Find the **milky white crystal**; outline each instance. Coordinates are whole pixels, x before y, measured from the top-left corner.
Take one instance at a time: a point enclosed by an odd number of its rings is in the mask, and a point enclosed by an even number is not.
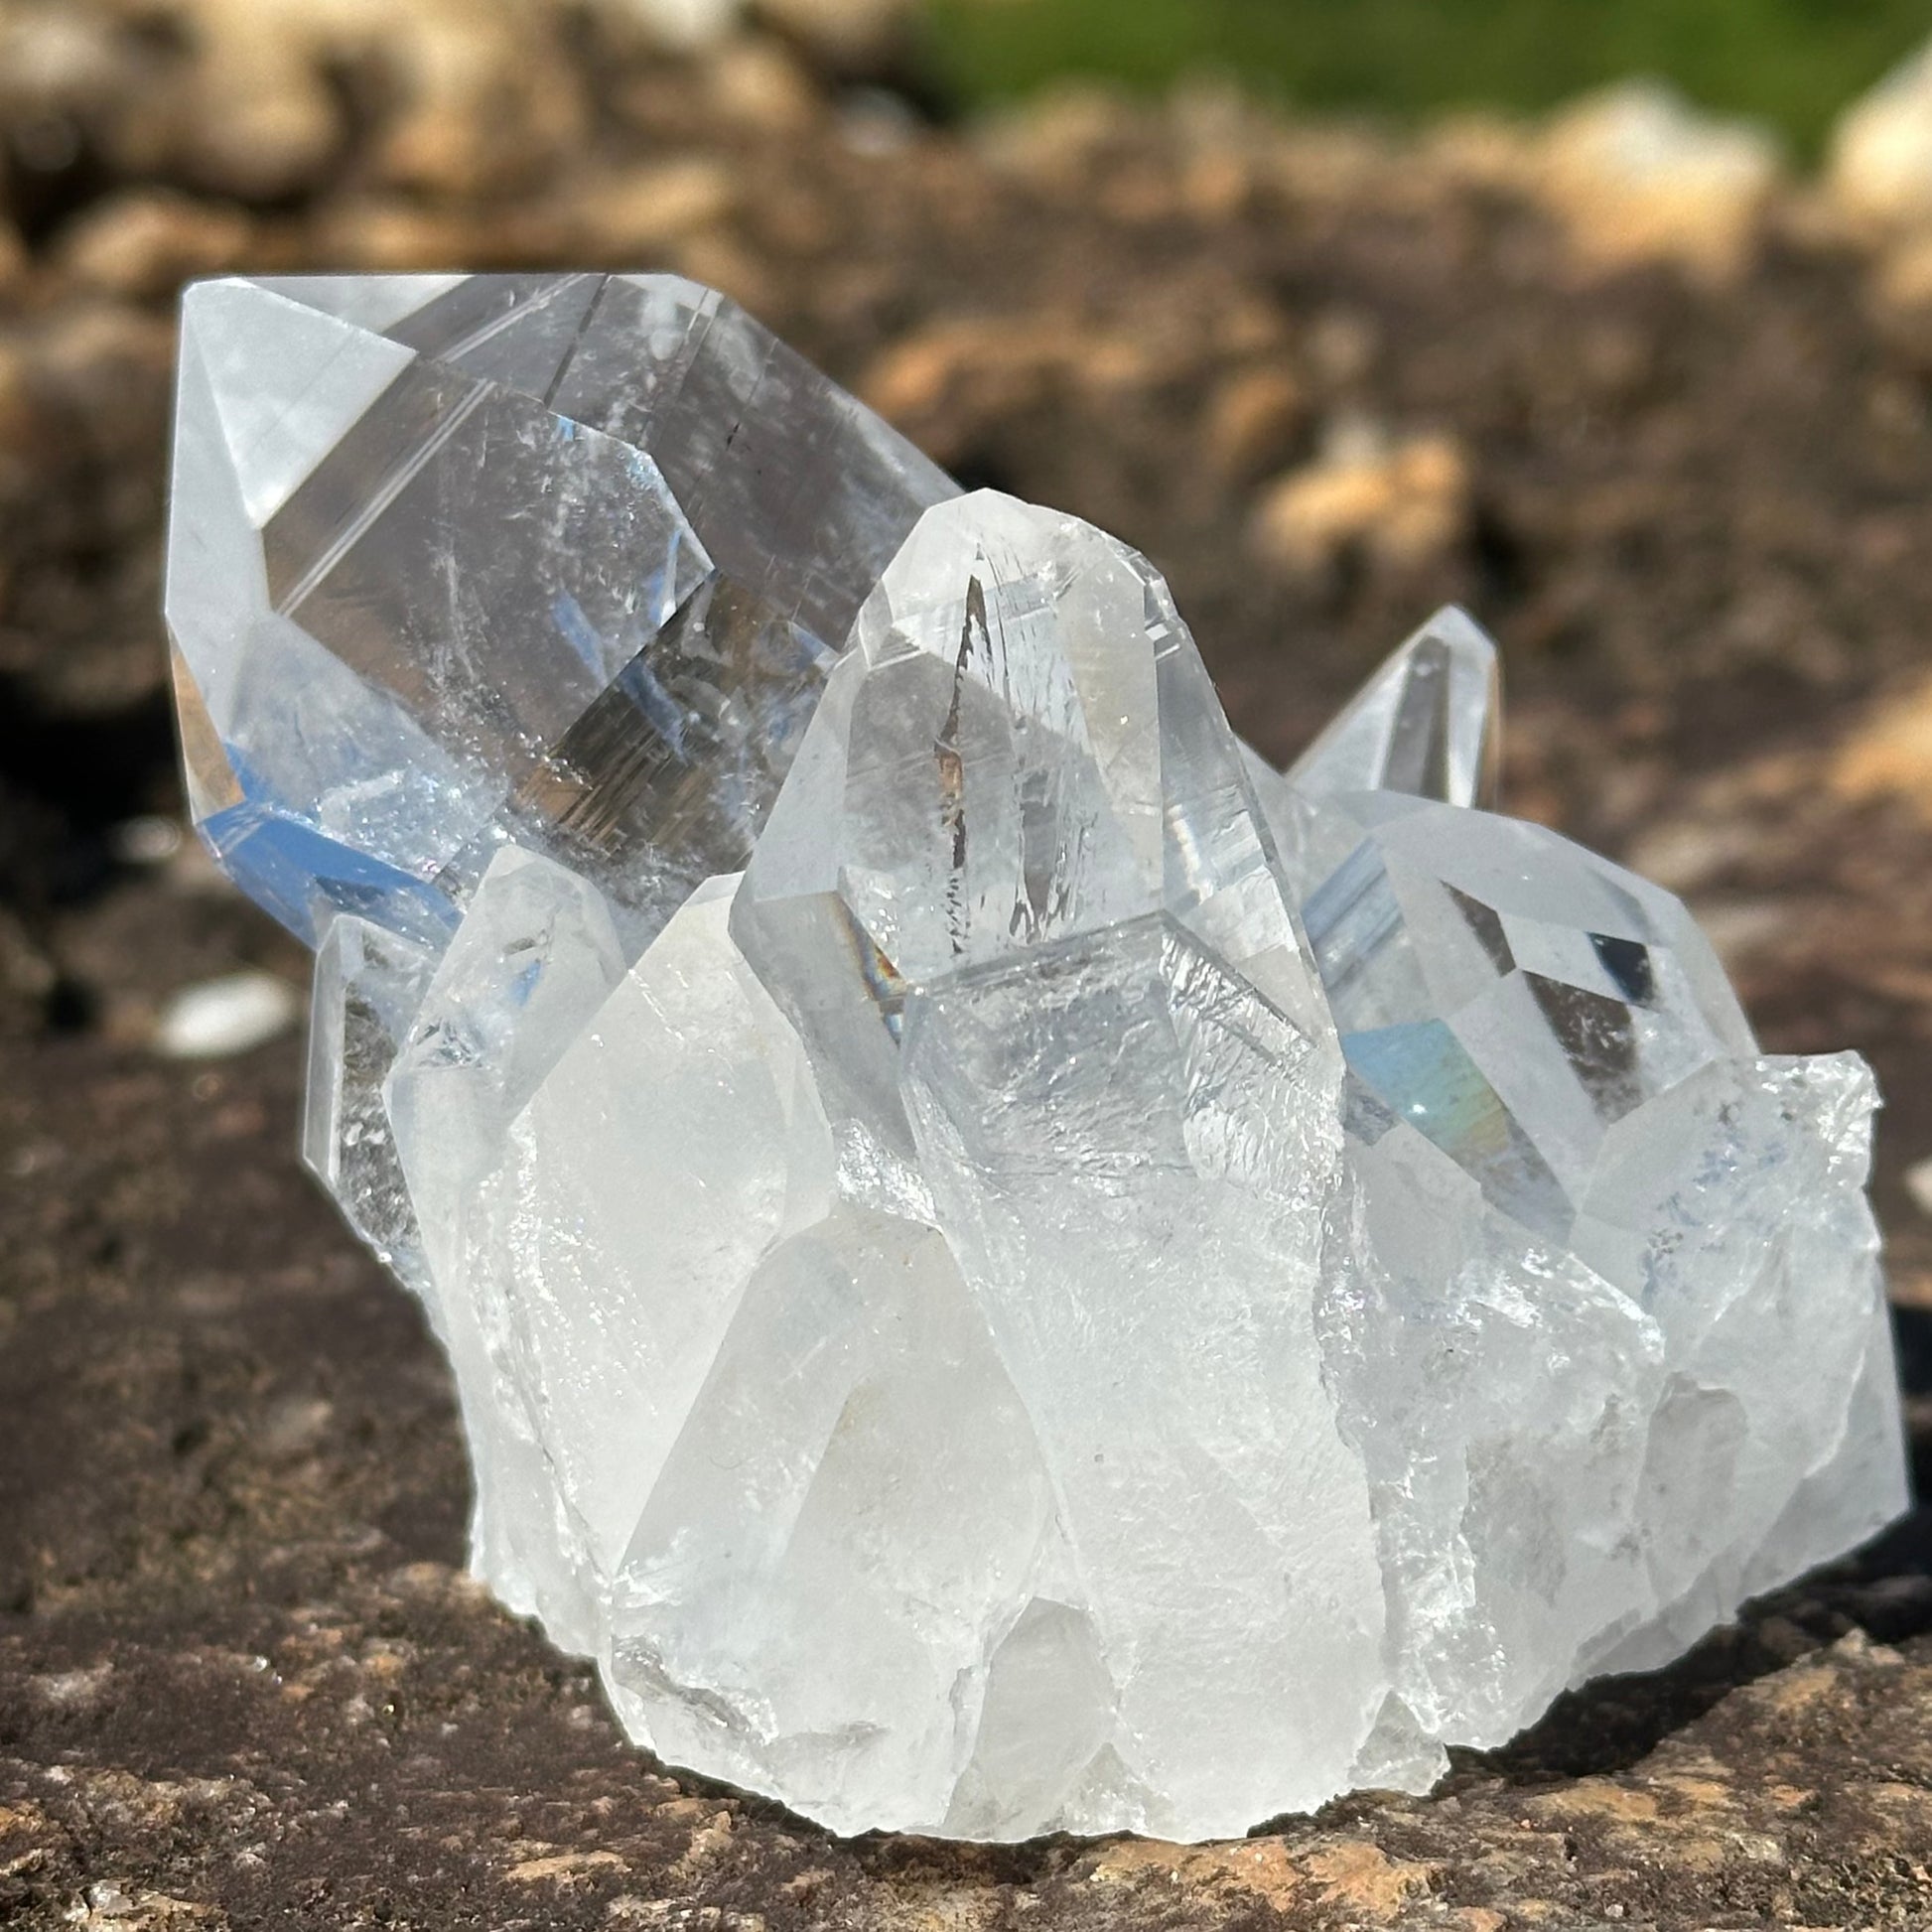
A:
[[[546,276],[206,284],[187,304],[168,601],[192,800],[237,882],[319,946],[305,1154],[358,1231],[421,1298],[455,1367],[477,1480],[473,1562],[503,1598],[597,1661],[625,1726],[671,1762],[772,1794],[827,1824],[1009,1839],[1053,1830],[1226,1834],[1363,1783],[1426,1789],[1450,1746],[1499,1743],[1588,1674],[1662,1663],[1756,1591],[1859,1542],[1904,1506],[1900,1419],[1865,1184],[1873,1087],[1855,1056],[1764,1057],[1712,951],[1673,897],[1543,829],[1497,816],[1494,648],[1459,612],[1434,619],[1284,775],[1235,740],[1166,584],[1143,558],[1077,519],[953,484],[721,298],[669,279]]]

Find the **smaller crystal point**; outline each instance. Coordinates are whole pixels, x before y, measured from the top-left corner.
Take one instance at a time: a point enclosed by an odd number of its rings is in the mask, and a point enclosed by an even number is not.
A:
[[[1455,1748],[1497,1745],[1593,1671],[1661,1665],[1758,1591],[1858,1543],[1905,1506],[1903,1435],[1867,1183],[1875,1089],[1857,1056],[1762,1056],[1716,956],[1676,898],[1542,828],[1493,815],[1495,651],[1459,612],[1432,620],[1286,775],[1238,745],[1161,575],[1092,525],[987,491],[967,495],[722,299],[671,278],[526,275],[213,284],[189,298],[168,603],[193,810],[230,874],[319,947],[305,1154],[357,1230],[422,1297],[454,1367],[476,1473],[473,1567],[564,1646],[594,1657],[628,1732],[676,1763],[773,1795],[841,1832],[891,1828],[998,1839],[1065,1831],[1220,1837],[1366,1782],[1425,1790]]]
[[[593,1646],[598,1625],[571,1536],[563,1534],[539,1418],[547,1395],[529,1384],[518,1341],[488,1270],[496,1234],[483,1194],[502,1162],[509,1126],[622,974],[622,954],[607,909],[593,888],[541,856],[506,847],[486,870],[458,932],[438,963],[387,1077],[384,1093],[398,1155],[421,1230],[430,1311],[456,1371],[472,1452],[476,1487],[474,1546],[479,1566],[508,1602],[540,1613],[561,1642],[578,1649]]]
[[[1397,649],[1286,774],[1291,785],[1310,798],[1363,790],[1386,790],[1486,810],[1495,806],[1499,753],[1500,686],[1497,650],[1488,635],[1460,609],[1448,606]]]
[[[1430,1138],[1472,1175],[1499,1207],[1555,1239],[1565,1239],[1607,1129],[1716,1058],[1755,1051],[1747,1024],[1711,948],[1676,898],[1539,826],[1379,790],[1319,808],[1338,829],[1325,843],[1348,854],[1305,898],[1301,911],[1349,1070],[1372,1106]]]

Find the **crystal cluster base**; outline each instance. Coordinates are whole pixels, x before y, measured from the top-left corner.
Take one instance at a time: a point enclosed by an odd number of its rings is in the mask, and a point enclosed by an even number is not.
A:
[[[1490,642],[1454,611],[1424,627],[1286,775],[1237,741],[1164,582],[1144,559],[1088,524],[951,481],[721,297],[669,277],[498,276],[207,283],[186,301],[168,596],[191,802],[236,883],[318,947],[305,1153],[355,1228],[421,1299],[456,1370],[476,1475],[474,1565],[503,1599],[597,1662],[627,1729],[671,1762],[767,1793],[830,1825],[1008,1839],[1058,1830],[1222,1835],[1364,1784],[1426,1789],[1454,1745],[1497,1744],[1587,1676],[1665,1662],[1753,1592],[1859,1543],[1905,1503],[1898,1406],[1866,1185],[1873,1088],[1856,1056],[1764,1057],[1710,947],[1672,897],[1542,829],[1493,813],[1498,690]]]

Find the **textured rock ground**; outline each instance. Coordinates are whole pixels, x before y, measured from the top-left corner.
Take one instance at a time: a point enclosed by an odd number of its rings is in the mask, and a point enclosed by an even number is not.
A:
[[[1932,1527],[1922,1513],[1858,1561],[1769,1601],[1669,1673],[1594,1688],[1426,1801],[1359,1799],[1229,1848],[1058,1843],[995,1853],[885,1839],[842,1846],[767,1808],[673,1778],[621,1745],[589,1681],[461,1580],[464,1462],[443,1369],[415,1318],[296,1167],[297,1037],[201,1064],[155,1053],[155,1019],[178,990],[246,964],[299,980],[297,951],[138,814],[176,810],[155,608],[170,291],[181,273],[225,265],[665,264],[724,284],[961,472],[1115,527],[1168,569],[1241,730],[1277,757],[1297,748],[1392,636],[1449,597],[1467,600],[1502,636],[1511,688],[1509,801],[1654,873],[1703,913],[1773,1050],[1861,1047],[1887,1089],[1878,1184],[1923,1465],[1932,1432],[1932,1186],[1912,1172],[1932,1151],[1932,351],[1904,241],[1866,242],[1807,190],[1780,187],[1719,257],[1581,249],[1576,182],[1547,197],[1518,148],[1462,133],[1412,146],[1275,125],[1197,97],[1157,113],[1072,101],[984,134],[924,127],[801,42],[744,42],[686,66],[533,7],[453,41],[473,62],[405,60],[394,37],[278,48],[258,88],[297,172],[272,186],[207,140],[205,102],[232,84],[234,8],[2,7],[0,259],[0,1924],[653,1925],[1863,1926],[1932,1923]],[[491,92],[417,114],[422,71],[527,85]]]

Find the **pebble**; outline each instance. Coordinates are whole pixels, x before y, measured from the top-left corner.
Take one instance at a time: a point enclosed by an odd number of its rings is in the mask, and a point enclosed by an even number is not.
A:
[[[1769,207],[1785,177],[1782,153],[1771,132],[1753,123],[1706,115],[1661,83],[1634,80],[1588,96],[1553,117],[1533,152],[1533,186],[1542,200],[1564,218],[1577,253],[1608,266],[1661,258],[1716,280],[1730,277],[1749,264]]]
[[[1207,408],[1204,430],[1207,459],[1218,474],[1236,483],[1244,482],[1279,464],[1289,451],[1309,411],[1306,387],[1293,371],[1276,363],[1236,370],[1218,384]]]
[[[123,864],[142,867],[160,865],[176,858],[184,846],[184,832],[179,820],[160,814],[141,814],[121,822],[112,828],[108,841],[113,856]]]
[[[822,109],[821,93],[795,58],[779,43],[747,37],[723,46],[712,60],[709,80],[712,100],[722,115],[742,125],[769,132],[795,132],[816,123]]]
[[[835,66],[856,67],[879,59],[888,52],[908,10],[903,0],[760,0],[759,15]]]
[[[1319,572],[1334,565],[1351,548],[1384,567],[1403,571],[1428,565],[1449,553],[1466,534],[1470,509],[1469,462],[1454,438],[1437,433],[1393,439],[1366,427],[1335,438],[1322,457],[1282,477],[1261,495],[1253,513],[1249,534],[1256,550],[1265,560],[1297,573]]]
[[[253,222],[240,210],[197,201],[169,190],[135,190],[116,196],[86,211],[62,237],[60,264],[82,285],[113,295],[144,301],[171,295],[184,281],[235,268],[248,253],[253,236]]]
[[[1932,1157],[1918,1162],[1905,1171],[1903,1178],[1906,1189],[1915,1206],[1932,1219]]]
[[[643,259],[690,235],[722,224],[733,208],[734,189],[730,169],[720,160],[693,156],[648,164],[618,173],[580,191],[570,202],[570,219],[581,222],[587,251],[626,259]]]
[[[663,46],[685,50],[698,50],[724,40],[737,23],[743,10],[741,0],[605,0],[593,10],[616,25],[635,24]]]
[[[163,1057],[186,1060],[221,1058],[242,1054],[285,1031],[299,1016],[303,1002],[288,982],[263,971],[243,971],[203,982],[179,991],[162,1009],[155,1027],[154,1047]]]
[[[1828,787],[1843,800],[1858,803],[1892,797],[1914,806],[1923,817],[1932,821],[1932,677],[1880,694],[1862,723],[1840,742],[1826,769]]]
[[[1832,140],[1826,174],[1828,192],[1856,227],[1883,230],[1932,228],[1932,42],[1897,67],[1841,116]]]

